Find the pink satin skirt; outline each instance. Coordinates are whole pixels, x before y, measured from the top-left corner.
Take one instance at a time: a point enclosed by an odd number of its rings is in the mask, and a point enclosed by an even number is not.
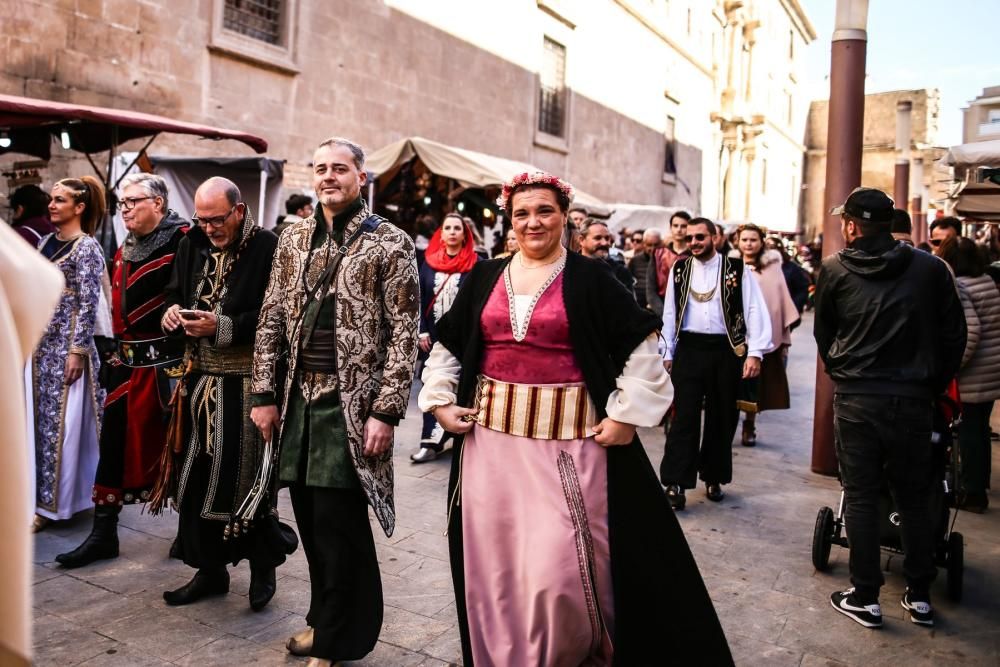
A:
[[[518,437],[476,426],[466,437],[462,455],[461,497],[466,597],[472,654],[476,667],[571,667],[611,665],[614,610],[608,535],[607,459],[605,450],[591,438],[575,440],[541,440]]]

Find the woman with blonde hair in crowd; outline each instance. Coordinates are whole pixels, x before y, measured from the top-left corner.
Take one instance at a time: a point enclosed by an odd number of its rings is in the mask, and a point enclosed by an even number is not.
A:
[[[737,250],[743,261],[755,274],[771,319],[772,349],[763,356],[760,377],[745,382],[749,388],[756,384],[756,391],[741,391],[740,409],[745,413],[741,439],[742,445],[751,447],[756,445],[756,413],[768,410],[788,409],[791,405],[785,366],[791,341],[791,330],[800,319],[800,314],[789,292],[782,268],[782,256],[780,252],[765,248],[763,229],[753,224],[745,224],[738,227],[736,234]]]
[[[98,385],[99,358],[94,339],[95,327],[99,321],[108,322],[107,301],[100,296],[106,279],[104,253],[92,234],[105,213],[105,193],[100,181],[90,176],[61,179],[53,186],[48,211],[56,231],[39,240],[39,250],[63,272],[65,286],[56,311],[34,353],[27,370],[30,424],[28,436],[35,449],[37,505],[33,529],[37,532],[54,520],[68,519],[75,513],[92,506],[91,492],[98,459],[98,443],[105,393]]]

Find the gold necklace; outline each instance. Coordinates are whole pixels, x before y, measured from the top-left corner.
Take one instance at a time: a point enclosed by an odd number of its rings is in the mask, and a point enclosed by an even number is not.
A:
[[[719,279],[717,278],[713,287],[709,292],[699,292],[694,289],[692,285],[689,289],[690,296],[696,301],[700,303],[706,303],[712,300],[718,288],[719,283]],[[719,277],[721,277],[721,269],[722,263],[720,259],[719,273]]]
[[[534,270],[546,267],[551,265],[557,262],[564,257],[564,252],[560,252],[558,256],[551,261],[537,266],[529,267],[525,266],[522,253],[517,253],[518,261],[521,267],[525,270]]]

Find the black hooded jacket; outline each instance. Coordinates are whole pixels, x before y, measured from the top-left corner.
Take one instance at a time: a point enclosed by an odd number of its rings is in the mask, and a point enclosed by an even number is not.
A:
[[[814,335],[827,372],[835,382],[837,393],[894,395],[930,399],[942,392],[959,369],[966,342],[966,323],[953,276],[945,263],[932,255],[898,242],[886,235],[858,238],[849,247],[824,260],[816,287]]]

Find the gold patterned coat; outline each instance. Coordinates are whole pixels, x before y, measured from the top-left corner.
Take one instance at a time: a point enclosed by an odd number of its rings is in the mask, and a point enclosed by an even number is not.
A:
[[[406,412],[416,359],[419,318],[419,284],[413,242],[402,230],[384,221],[372,232],[362,232],[347,251],[327,294],[336,295],[337,377],[329,376],[329,386],[320,386],[310,400],[339,391],[347,428],[348,448],[358,479],[386,535],[392,535],[395,522],[392,457],[391,448],[379,457],[363,456],[363,427],[370,414],[377,413],[402,418]],[[280,354],[288,346],[288,378],[294,378],[299,353],[303,310],[307,294],[321,278],[331,253],[325,245],[308,257],[317,222],[313,216],[291,225],[280,237],[259,321],[255,345],[251,389],[255,396],[275,391],[275,368]],[[370,214],[367,204],[345,225],[344,238],[348,239]],[[288,381],[285,390],[285,405],[292,382]]]

